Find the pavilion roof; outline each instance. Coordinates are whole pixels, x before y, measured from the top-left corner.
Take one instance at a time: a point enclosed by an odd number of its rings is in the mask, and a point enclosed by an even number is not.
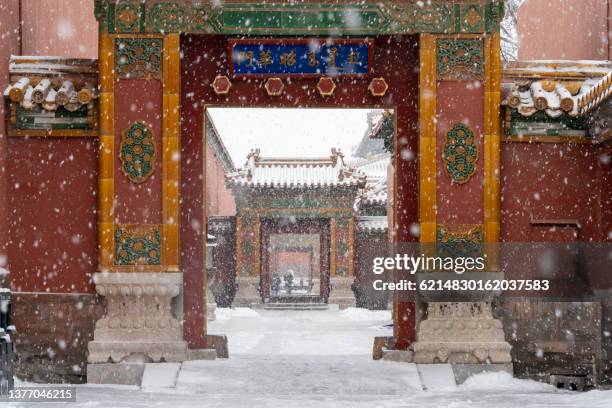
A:
[[[315,188],[344,187],[363,188],[366,183],[366,174],[345,164],[343,154],[337,149],[331,149],[330,157],[316,158],[289,158],[261,157],[259,149],[254,149],[249,153],[245,166],[237,171],[225,175],[228,186],[240,186],[258,188]]]

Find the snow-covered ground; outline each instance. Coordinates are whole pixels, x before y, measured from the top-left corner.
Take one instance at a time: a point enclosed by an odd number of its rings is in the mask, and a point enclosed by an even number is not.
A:
[[[200,407],[387,407],[451,408],[474,407],[500,408],[533,407],[582,407],[597,408],[612,407],[612,391],[594,391],[583,393],[560,391],[541,383],[515,379],[504,373],[483,374],[470,378],[463,386],[424,391],[415,365],[371,360],[372,337],[391,334],[389,313],[352,309],[341,311],[269,311],[245,309],[218,309],[218,320],[210,324],[210,333],[225,334],[229,337],[230,358],[226,360],[186,362],[180,368],[175,384],[172,388],[163,388],[153,385],[157,380],[142,388],[125,386],[77,386],[77,403],[64,404],[73,407],[147,407],[195,408]],[[37,404],[10,404],[10,406],[41,406]],[[45,407],[62,405],[46,403]]]

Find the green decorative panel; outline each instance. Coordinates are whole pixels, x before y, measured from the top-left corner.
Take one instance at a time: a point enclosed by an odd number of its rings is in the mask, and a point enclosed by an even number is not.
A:
[[[142,122],[135,122],[123,132],[123,137],[120,146],[120,157],[124,174],[134,183],[143,183],[153,173],[155,164],[156,153],[154,136],[151,130]]]
[[[348,276],[349,272],[349,268],[346,266],[337,266],[336,269],[336,275],[339,276]]]
[[[468,182],[471,177],[476,173],[476,164],[478,157],[478,150],[474,134],[464,123],[456,123],[447,133],[442,155],[445,164],[445,168],[447,172],[455,182],[460,184]]]
[[[162,73],[162,58],[163,40],[160,38],[117,38],[115,41],[115,69],[117,78],[146,78],[161,79]]]
[[[97,20],[99,24],[99,32],[105,32],[109,30],[108,20],[110,13],[110,6],[108,2],[104,0],[94,0],[94,13]]]
[[[325,208],[326,204],[323,200],[311,199],[297,197],[295,198],[272,198],[269,202],[269,207],[274,208],[285,208],[289,209],[298,208]]]
[[[115,265],[161,265],[161,235],[159,225],[125,226],[118,225],[115,229]]]
[[[489,32],[500,32],[500,25],[505,13],[505,0],[487,0],[486,31]]]
[[[132,2],[121,2],[116,5],[114,11],[114,26],[118,28],[118,31],[126,33],[133,33],[142,31],[143,13],[144,5],[138,1]]]
[[[565,111],[561,116],[554,118],[550,117],[544,112],[537,112],[530,116],[524,116],[515,109],[512,109],[511,113],[510,122],[506,124],[506,136],[524,136],[533,135],[556,136],[570,135],[577,136],[577,135],[588,136],[589,125],[587,119],[583,117],[571,117]]]
[[[256,35],[360,35],[428,33],[479,33],[494,29],[499,30],[499,21],[503,13],[503,2],[494,0],[430,1],[372,1],[334,4],[329,2],[296,4],[292,2],[265,3],[261,2],[243,3],[223,2],[213,6],[210,2],[195,2],[188,0],[161,1],[155,2],[148,1],[140,3],[140,18],[137,26],[131,13],[126,14],[125,5],[138,2],[96,0],[96,15],[101,24],[101,29],[111,32],[135,32],[139,29],[152,33],[178,32]]]
[[[55,110],[46,110],[38,106],[31,109],[26,109],[16,105],[16,129],[21,130],[67,130],[72,129],[85,130],[89,130],[93,129],[88,118],[88,106],[83,106],[75,111],[69,111],[63,107],[59,107]]]
[[[428,2],[424,2],[420,6],[414,3],[399,3],[397,4],[390,3],[387,9],[390,22],[388,31],[393,33],[414,32],[447,33],[451,33],[456,31],[455,17],[457,10],[448,2],[428,4]]]
[[[303,4],[299,5],[291,4],[229,4],[225,3],[222,12],[222,29],[224,34],[307,34],[311,35],[335,33],[339,30],[344,34],[372,34],[385,31],[389,23],[389,18],[378,4],[356,4],[336,5],[323,3],[319,4]]]
[[[437,256],[444,258],[449,257],[480,257],[483,253],[483,230],[481,225],[438,225],[436,232],[436,248]]]
[[[485,10],[479,5],[473,4],[461,5],[460,22],[460,31],[466,33],[479,33],[484,31],[486,22],[485,14]]]
[[[439,80],[482,80],[484,72],[484,53],[482,40],[478,39],[439,39],[437,42],[436,52],[437,66],[437,76]]]
[[[221,14],[221,8],[212,6],[211,4],[188,4],[177,2],[162,2],[150,6],[147,11],[147,17],[146,32],[193,32],[216,33],[222,31]]]
[[[186,27],[188,22],[188,15],[187,6],[183,4],[167,2],[169,3],[158,3],[153,5],[148,9],[147,18],[147,31],[166,32],[174,32],[181,31],[181,27]]]

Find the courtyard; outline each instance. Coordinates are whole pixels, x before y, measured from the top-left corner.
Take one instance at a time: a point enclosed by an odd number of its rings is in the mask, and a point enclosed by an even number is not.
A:
[[[461,386],[455,386],[440,375],[429,376],[414,364],[371,360],[372,337],[390,335],[391,314],[387,311],[371,311],[354,308],[344,310],[308,311],[274,311],[237,308],[217,310],[217,320],[210,325],[210,333],[227,333],[231,353],[230,358],[211,361],[192,361],[179,364],[164,363],[146,365],[142,387],[86,385],[77,386],[77,403],[44,404],[48,406],[135,408],[168,407],[180,408],[241,406],[258,407],[391,407],[452,408],[475,407],[499,408],[527,406],[556,408],[584,406],[589,408],[610,407],[612,391],[594,391],[580,393],[558,390],[549,385],[527,380],[515,379],[504,373],[491,373],[474,376]],[[24,407],[40,405],[15,403],[10,405]]]

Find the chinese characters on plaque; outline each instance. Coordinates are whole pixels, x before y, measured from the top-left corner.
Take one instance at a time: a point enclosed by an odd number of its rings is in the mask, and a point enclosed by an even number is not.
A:
[[[233,76],[298,75],[364,75],[370,73],[371,42],[358,40],[347,40],[331,43],[296,40],[292,42],[288,41],[270,42],[258,42],[251,40],[236,40],[230,42],[231,64]]]

